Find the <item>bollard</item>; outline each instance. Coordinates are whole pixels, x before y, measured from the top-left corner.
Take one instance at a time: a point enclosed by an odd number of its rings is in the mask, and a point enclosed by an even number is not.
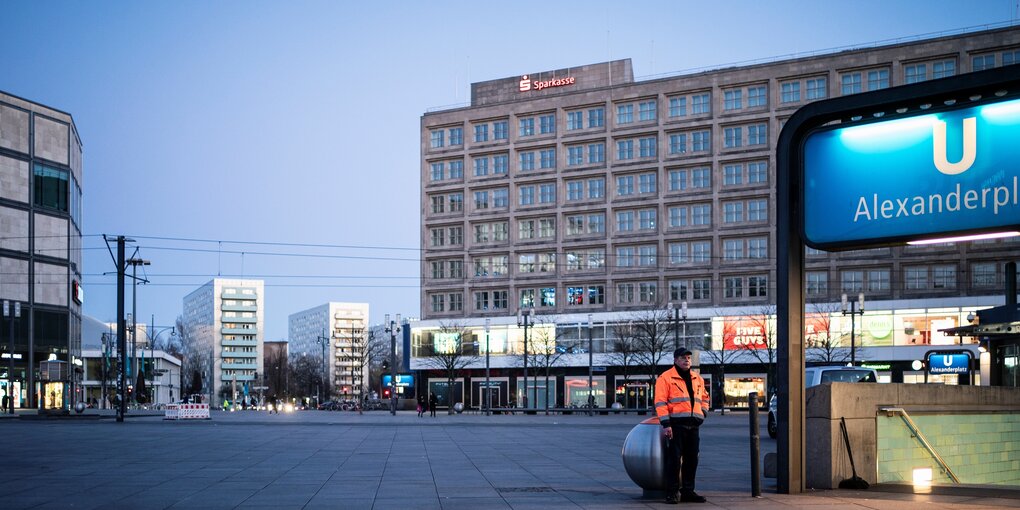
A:
[[[622,452],[622,456],[625,469],[630,478],[643,489],[643,498],[660,498],[664,496],[665,486],[665,469],[666,441],[663,430],[657,417],[646,419],[634,427],[625,439]]]
[[[761,497],[761,492],[760,463],[759,459],[760,455],[759,438],[760,440],[758,412],[758,396],[757,392],[750,392],[748,396],[750,431],[750,450],[751,472],[751,493],[752,497]]]

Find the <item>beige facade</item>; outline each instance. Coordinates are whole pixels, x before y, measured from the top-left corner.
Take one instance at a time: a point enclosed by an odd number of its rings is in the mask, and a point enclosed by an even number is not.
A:
[[[539,314],[572,314],[664,308],[667,302],[687,301],[692,308],[766,306],[775,303],[775,147],[784,122],[800,107],[813,101],[1020,62],[1020,29],[1009,28],[635,82],[629,59],[472,84],[471,107],[425,113],[421,118],[422,318],[434,320],[514,315],[521,306],[532,306]],[[833,254],[807,251],[807,300],[817,302],[838,302],[840,294],[864,292],[869,300],[887,301],[890,308],[905,308],[916,299],[955,298],[954,306],[966,305],[968,296],[1001,295],[1003,273],[1000,262],[1017,253],[1020,243],[1011,239],[927,247],[899,247]]]

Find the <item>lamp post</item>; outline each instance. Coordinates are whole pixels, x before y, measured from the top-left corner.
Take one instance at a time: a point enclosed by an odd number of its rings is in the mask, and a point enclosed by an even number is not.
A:
[[[153,386],[155,386],[155,370],[156,368],[154,354],[154,349],[160,335],[170,330],[170,336],[171,338],[176,336],[176,326],[158,327],[152,325],[147,332],[149,339],[148,343],[150,350],[150,358],[153,369]],[[171,388],[170,401],[173,402],[172,393],[172,378],[171,380]],[[154,394],[158,397],[158,390],[154,390]],[[155,398],[153,404],[158,403],[158,398]],[[156,330],[155,334],[152,333]]]
[[[524,310],[518,309],[518,326],[523,326],[524,330],[524,354],[523,377],[524,390],[523,393],[523,408],[528,410],[528,330],[531,310]]]
[[[327,373],[326,372],[326,348],[330,340],[323,329],[323,334],[316,337],[316,341],[322,346],[322,378],[320,384],[322,397],[329,397],[326,393],[327,389],[326,384]],[[318,404],[322,403],[321,396]]]
[[[20,318],[21,314],[21,303],[15,300],[12,306],[9,300],[3,300],[3,316],[7,319],[9,326],[9,333],[10,347],[8,353],[8,368],[7,393],[9,404],[7,411],[13,415],[15,407],[14,400],[16,397],[13,393],[14,353],[14,324],[15,320]]]
[[[132,299],[131,332],[130,361],[128,365],[129,371],[127,376],[133,379],[134,375],[133,371],[134,367],[137,363],[136,353],[137,345],[137,285],[138,281],[137,272],[137,267],[151,265],[150,260],[141,259],[134,256],[124,262],[128,265],[132,267]],[[137,391],[132,394],[137,402]],[[144,278],[142,282],[149,283]],[[137,247],[135,252],[137,255]]]
[[[589,356],[588,379],[589,394],[588,398],[589,410],[589,416],[594,416],[594,401],[595,401],[593,393],[593,336],[592,332],[593,326],[592,314],[589,313],[587,317],[588,337],[588,352]]]
[[[848,296],[843,292],[841,299],[841,309],[844,316],[849,314],[851,317],[851,365],[856,365],[855,344],[855,316],[860,314],[863,318],[865,300],[863,292],[858,294],[858,300],[849,302],[849,310],[848,307]]]
[[[687,301],[682,301],[679,308],[675,307],[672,302],[668,303],[667,309],[674,322],[673,326],[674,334],[674,349],[678,349],[680,347],[679,334],[679,322],[682,315],[684,331],[683,329],[684,347],[687,347],[686,329],[687,307]]]
[[[490,375],[490,336],[491,320],[487,317],[485,320],[485,337],[486,363],[485,372],[486,376],[485,391],[485,410],[486,416],[491,416],[491,398]]]
[[[397,399],[395,391],[396,375],[396,335],[400,330],[400,314],[396,314],[396,320],[391,322],[389,314],[385,314],[385,323],[386,327],[385,331],[390,334],[391,338],[390,381],[390,389],[391,401],[390,405],[391,415],[396,416]]]
[[[358,343],[356,335],[356,324],[353,318],[351,324],[351,390],[352,398],[359,400],[358,405],[359,410],[361,405],[360,398],[360,391],[359,396],[355,396],[355,385],[356,379],[355,375],[356,353],[355,347]]]

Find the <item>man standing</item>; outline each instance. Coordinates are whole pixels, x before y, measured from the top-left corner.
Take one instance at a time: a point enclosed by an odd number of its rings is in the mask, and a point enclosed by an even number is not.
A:
[[[700,443],[699,428],[706,416],[710,404],[704,381],[698,373],[691,370],[691,351],[680,347],[674,351],[674,365],[657,378],[655,390],[655,409],[668,441],[666,460],[666,503],[671,504],[686,502],[705,503],[706,499],[694,492]]]

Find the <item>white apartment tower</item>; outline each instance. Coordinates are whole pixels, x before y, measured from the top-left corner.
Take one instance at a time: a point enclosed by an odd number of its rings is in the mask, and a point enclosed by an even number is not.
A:
[[[231,389],[235,381],[239,390],[245,384],[254,384],[263,373],[264,309],[264,282],[260,280],[240,280],[216,278],[187,295],[183,300],[184,318],[190,337],[190,347],[205,353],[211,353],[211,361],[207,354],[204,359],[211,365],[213,395],[211,404],[215,407],[222,404],[224,388]],[[207,382],[206,391],[210,388]]]
[[[361,398],[367,390],[368,361],[366,357],[366,334],[369,316],[369,304],[363,303],[331,302],[289,315],[289,352],[291,358],[306,356],[319,360],[321,371],[327,373],[322,401],[333,397],[352,398]],[[325,353],[325,363],[321,362]]]

